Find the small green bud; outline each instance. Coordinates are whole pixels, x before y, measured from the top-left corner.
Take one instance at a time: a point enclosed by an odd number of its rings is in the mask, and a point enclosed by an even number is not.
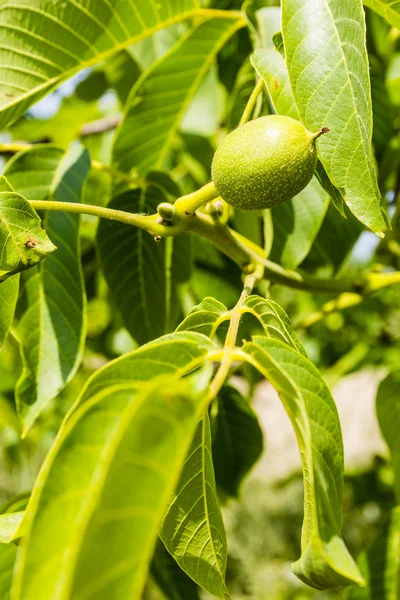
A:
[[[173,204],[171,204],[167,202],[163,202],[158,205],[157,211],[158,209],[158,213],[162,219],[168,221],[172,221],[174,216],[175,210]]]

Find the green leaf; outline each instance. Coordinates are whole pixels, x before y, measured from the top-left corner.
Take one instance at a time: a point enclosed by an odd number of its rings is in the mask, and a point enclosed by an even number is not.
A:
[[[305,494],[304,509],[305,513],[301,545],[302,553],[300,558],[293,566],[294,573],[307,584],[318,589],[324,589],[353,584],[363,585],[363,579],[340,537],[343,478],[343,449],[340,425],[335,404],[320,374],[310,361],[281,341],[269,338],[256,336],[252,341],[245,344],[242,349],[249,358],[249,362],[263,374],[277,390],[293,425],[297,438],[303,466]]]
[[[12,324],[19,292],[19,275],[11,277],[0,283],[0,348],[4,341]]]
[[[199,600],[198,587],[180,568],[167,550],[162,542],[158,541],[151,565],[151,574],[155,581],[167,600]]]
[[[397,600],[399,591],[400,565],[400,507],[396,507],[391,512],[388,520],[378,535],[369,546],[366,551],[361,554],[357,562],[363,575],[368,585],[364,589],[354,588],[350,593],[349,600]]]
[[[227,551],[226,536],[219,503],[216,491],[214,471],[212,460],[211,435],[209,418],[207,414],[197,427],[196,433],[184,465],[180,481],[174,493],[174,497],[162,522],[160,536],[166,547],[182,569],[202,588],[219,598],[229,598],[225,582]]]
[[[400,28],[400,5],[398,1],[388,0],[363,0],[364,5],[370,8],[388,21],[392,25],[397,28]]]
[[[192,29],[175,44],[172,49],[143,74],[133,88],[128,99],[123,120],[116,132],[113,150],[113,162],[115,167],[124,171],[136,170],[141,176],[153,169],[161,169],[180,123],[203,78],[213,63],[218,52],[243,23],[229,19],[219,19],[204,22]]]
[[[46,404],[62,390],[75,374],[82,357],[86,326],[85,317],[85,292],[80,259],[79,216],[70,213],[52,212],[47,214],[45,224],[50,237],[57,245],[57,250],[40,266],[40,271],[29,279],[26,284],[28,307],[22,318],[18,327],[23,365],[23,371],[17,385],[16,394],[18,410],[23,420],[25,432],[31,426]],[[42,188],[56,201],[79,202],[83,184],[90,167],[90,160],[87,151],[79,146],[74,146],[58,164],[56,170],[46,172],[50,178],[42,180]],[[31,175],[29,165],[34,169],[43,157],[43,149],[34,150],[21,156],[20,184],[24,186]],[[59,159],[59,151],[55,150],[53,160]]]
[[[330,197],[323,189],[314,176],[308,186],[291,200],[271,209],[274,228],[274,239],[270,259],[289,269],[295,269],[304,259],[308,254],[319,231],[329,206]]]
[[[0,78],[1,84],[0,107],[0,130],[19,118],[28,108],[61,82],[84,68],[90,67],[140,40],[169,25],[201,14],[198,0],[169,0],[161,2],[133,2],[129,0],[101,0],[89,3],[79,0],[69,0],[49,2],[45,0],[16,1],[2,5],[0,24],[2,32],[2,46],[0,50]]]
[[[0,515],[0,543],[7,544],[21,537],[22,531],[21,525],[25,515],[25,511],[21,511],[17,512],[10,512]]]
[[[400,369],[390,373],[380,384],[377,392],[376,401],[376,412],[380,428],[390,450],[394,474],[395,478],[394,485],[397,501],[400,502],[400,441],[398,433],[398,427],[400,420]]]
[[[204,410],[204,388],[211,374],[211,369],[197,371],[199,375],[179,381],[181,377],[203,365],[217,348],[205,336],[186,332],[165,336],[108,364],[91,377],[65,421],[36,482],[28,508],[27,532],[18,563],[13,598],[28,600],[66,600],[70,598],[92,598],[98,600],[140,598],[156,540],[160,520],[165,511],[189,448],[198,421]]]
[[[211,297],[207,297],[202,300],[203,301],[192,309],[182,323],[178,326],[177,331],[193,331],[204,334],[212,339],[215,335],[219,326],[224,322],[229,319],[229,311],[222,303]]]
[[[293,95],[302,121],[311,132],[317,131],[323,126],[329,127],[331,131],[317,141],[319,157],[331,181],[340,191],[353,214],[381,237],[387,226],[386,217],[380,203],[380,196],[372,160],[371,140],[372,134],[372,113],[368,61],[365,43],[365,26],[363,9],[359,3],[344,3],[339,0],[282,0],[282,24],[286,58]]]
[[[36,145],[16,154],[11,160],[7,162],[4,173],[8,181],[15,190],[29,200],[44,200],[49,197],[53,180],[56,175],[57,170],[64,154],[64,150],[52,145],[47,144],[45,145]]]
[[[17,554],[17,547],[13,544],[4,545],[0,544],[0,596],[1,600],[10,600],[11,596],[10,595],[13,573],[14,565]]]
[[[212,447],[212,455],[217,485],[229,495],[238,497],[241,482],[259,458],[263,449],[263,433],[260,427],[257,416],[246,399],[235,388],[225,385],[218,394],[218,412],[212,423],[213,442]]]
[[[304,348],[293,329],[289,318],[284,310],[274,301],[265,299],[260,296],[254,295],[250,295],[244,302],[240,310],[241,314],[249,313],[258,319],[264,330],[265,334],[269,337],[274,338],[286,343],[301,354],[306,355]]]
[[[227,128],[231,130],[238,126],[245,107],[255,86],[255,77],[254,70],[249,60],[247,59],[239,70],[236,77],[233,90],[230,94],[228,101]]]
[[[175,326],[171,321],[176,321],[177,285],[187,277],[185,259],[191,261],[190,242],[186,236],[178,244],[178,253],[173,250],[175,244],[174,240],[162,240],[158,244],[147,232],[131,226],[103,219],[98,226],[97,240],[103,273],[107,282],[113,303],[120,312],[126,327],[136,341],[141,344],[156,338]],[[109,204],[110,208],[137,213],[149,212],[153,213],[160,202],[169,201],[165,188],[150,180],[142,189],[131,190],[117,197]],[[184,253],[181,246],[188,243],[189,252]]]
[[[329,266],[332,274],[336,274],[339,270],[348,256],[351,250],[364,228],[360,222],[352,215],[346,205],[343,206],[346,219],[344,219],[335,207],[330,205],[327,213],[322,225],[309,254],[300,267],[312,270],[322,266]]]
[[[258,74],[264,81],[266,85],[273,105],[277,113],[299,120],[300,120],[299,113],[295,103],[284,58],[276,49],[258,49],[251,55],[251,62]]]
[[[25,198],[15,191],[4,176],[0,176],[0,282],[15,274],[33,267],[56,249],[41,226],[41,222],[37,214],[31,207]]]

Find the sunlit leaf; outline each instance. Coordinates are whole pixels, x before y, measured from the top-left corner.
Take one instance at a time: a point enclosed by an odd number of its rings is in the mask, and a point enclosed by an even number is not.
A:
[[[24,368],[16,389],[17,406],[24,423],[25,431],[31,426],[46,404],[62,390],[75,373],[81,361],[85,334],[85,296],[80,259],[79,216],[70,213],[50,212],[45,219],[45,228],[58,249],[41,266],[39,271],[28,280],[25,287],[28,301],[28,307],[18,327],[18,331]],[[43,170],[33,182],[39,181],[42,194],[60,202],[79,202],[83,184],[90,167],[88,152],[81,147],[75,146],[53,167],[60,155],[58,150],[49,156],[45,149],[33,150],[21,156],[21,170],[12,175],[22,187],[27,186],[31,176],[29,166],[35,170],[38,164],[42,164]]]
[[[257,336],[243,346],[243,352],[249,356],[250,363],[258,369],[277,390],[294,427],[302,460],[305,492],[304,508],[305,512],[301,544],[302,553],[300,559],[292,565],[294,572],[302,581],[318,589],[324,589],[354,584],[363,585],[363,580],[341,537],[341,513],[343,478],[343,448],[339,420],[335,404],[319,372],[306,358],[283,342],[269,338]]]
[[[15,512],[5,513],[0,516],[0,543],[7,544],[20,537],[21,537],[21,527],[22,521],[25,515],[24,510],[19,512]]]
[[[112,362],[92,376],[64,423],[36,482],[28,508],[27,534],[24,538],[14,586],[14,599],[35,600],[48,600],[84,597],[99,600],[140,598],[155,544],[160,520],[177,481],[199,419],[204,409],[204,391],[211,373],[209,369],[198,371],[198,375],[179,381],[181,377],[201,366],[217,348],[204,336],[187,332],[166,336]]]
[[[25,111],[58,84],[83,68],[90,67],[167,26],[198,14],[200,8],[198,0],[168,0],[161,2],[134,2],[125,0],[86,2],[82,0],[67,0],[49,2],[45,0],[18,0],[11,2],[7,1],[2,3],[0,15],[0,26],[2,33],[2,46],[0,50],[0,112],[0,129],[19,118]]]
[[[358,219],[381,236],[387,226],[386,217],[381,207],[380,196],[373,164],[371,147],[372,125],[372,114],[368,60],[365,44],[365,24],[362,6],[358,3],[342,2],[338,0],[282,0],[282,30],[285,47],[285,54],[293,95],[302,121],[310,131],[317,131],[323,126],[329,127],[331,131],[317,141],[318,155],[331,181],[341,192],[348,206]]]
[[[180,481],[175,491],[173,499],[163,520],[160,535],[166,547],[180,566],[195,582],[218,598],[229,598],[225,582],[227,551],[226,536],[215,485],[215,479],[212,458],[210,423],[207,414],[198,426],[184,465]]]
[[[259,320],[267,336],[277,339],[284,342],[302,354],[306,355],[304,348],[293,329],[289,318],[283,309],[275,302],[256,295],[250,295],[244,302],[240,310],[243,313],[250,313]]]
[[[219,326],[229,318],[229,311],[223,304],[211,297],[206,297],[201,303],[193,308],[177,329],[177,331],[194,331],[205,335],[211,338],[213,338]]]

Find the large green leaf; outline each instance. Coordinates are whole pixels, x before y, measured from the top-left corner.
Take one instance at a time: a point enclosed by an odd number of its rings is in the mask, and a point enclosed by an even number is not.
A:
[[[27,281],[26,288],[28,307],[18,327],[23,363],[23,371],[17,385],[16,393],[18,410],[23,419],[25,431],[31,426],[45,405],[61,391],[76,372],[82,357],[86,326],[85,315],[85,293],[80,261],[79,216],[68,213],[53,212],[46,215],[45,224],[50,237],[57,245],[57,250],[41,265],[40,270]],[[25,186],[31,177],[37,181],[31,171],[43,159],[43,166],[50,164],[49,171],[43,171],[48,177],[41,180],[42,192],[57,201],[79,202],[84,182],[90,167],[90,160],[87,151],[79,146],[74,146],[54,168],[54,164],[60,155],[58,150],[54,150],[54,155],[45,159],[43,149],[21,155],[21,171],[13,174],[14,179],[18,179],[21,186]]]
[[[2,345],[7,335],[12,323],[18,298],[19,286],[19,275],[11,277],[0,283],[0,346]]]
[[[166,547],[182,569],[197,583],[207,591],[219,598],[229,598],[225,583],[227,552],[226,536],[215,485],[215,479],[212,458],[211,435],[209,418],[207,414],[198,425],[194,439],[185,462],[180,481],[175,491],[173,499],[162,522],[160,536]]]
[[[172,556],[166,549],[163,543],[159,540],[157,544],[151,565],[151,575],[165,596],[166,600],[199,600],[198,587],[180,568]]]
[[[55,246],[49,239],[46,233],[42,228],[40,219],[24,197],[16,193],[5,177],[1,175],[0,180],[0,282],[17,273],[35,266],[55,250]]]
[[[157,169],[162,167],[182,118],[205,74],[213,63],[218,52],[242,23],[231,19],[220,19],[203,22],[183,36],[171,50],[144,73],[132,90],[127,102],[124,118],[116,133],[113,150],[113,163],[119,170],[128,171],[134,169],[140,174],[145,174],[152,169]]]
[[[203,389],[211,374],[209,369],[198,371],[198,376],[179,381],[182,376],[201,366],[218,349],[204,336],[192,333],[176,333],[159,339],[108,364],[91,377],[64,423],[37,479],[28,508],[27,534],[22,543],[22,551],[16,574],[13,599],[36,600],[65,600],[82,598],[99,600],[139,598],[153,552],[160,520],[177,481],[199,419],[205,407]]]
[[[61,82],[83,68],[90,67],[136,42],[173,23],[201,14],[199,0],[166,0],[162,2],[155,2],[124,0],[95,0],[89,2],[85,0],[56,0],[49,3],[48,0],[18,0],[12,1],[7,0],[1,3],[0,26],[2,33],[2,44],[0,50],[0,107],[0,129],[19,118],[28,108]]]
[[[246,399],[233,387],[227,385],[222,387],[218,395],[218,412],[212,422],[213,443],[212,452],[216,480],[218,487],[231,496],[238,496],[241,482],[261,455],[263,448],[263,433],[260,427],[257,416]]]
[[[400,4],[398,0],[363,0],[364,5],[370,8],[386,19],[390,24],[397,28],[400,28]]]
[[[289,318],[284,310],[274,301],[265,299],[260,296],[252,295],[245,300],[240,309],[241,314],[249,313],[258,319],[262,326],[266,335],[284,342],[300,353],[306,355],[304,348],[293,329]]]
[[[378,389],[376,399],[376,409],[378,421],[383,435],[390,449],[393,468],[395,477],[394,486],[398,503],[400,500],[400,439],[399,435],[400,413],[400,369],[390,373],[381,383]]]
[[[355,588],[351,591],[349,596],[350,600],[397,600],[399,596],[400,566],[400,507],[396,507],[392,511],[388,520],[381,531],[369,546],[366,551],[362,553],[357,561],[361,571],[366,580],[367,584],[366,588]]]
[[[302,553],[300,559],[292,566],[297,577],[318,590],[357,583],[363,585],[363,580],[341,537],[341,513],[343,478],[343,449],[340,425],[335,404],[320,374],[310,361],[281,341],[269,338],[257,336],[243,346],[243,352],[251,363],[268,379],[278,392],[295,429],[303,466],[305,494],[304,505],[305,512],[301,543]]]
[[[121,314],[125,325],[135,340],[140,343],[144,343],[157,337],[174,328],[179,320],[179,308],[176,288],[190,275],[192,258],[191,253],[191,240],[185,235],[180,240],[166,239],[158,243],[147,232],[131,226],[103,219],[98,226],[97,240],[103,273],[108,284],[112,301]],[[165,188],[152,178],[142,189],[131,190],[117,197],[110,203],[109,207],[130,212],[154,212],[160,202],[169,201]]]
[[[340,190],[348,206],[358,219],[381,236],[387,226],[386,217],[380,205],[380,196],[372,160],[371,138],[372,134],[372,113],[368,61],[365,43],[365,22],[361,3],[336,0],[282,0],[282,27],[286,59],[293,95],[302,121],[310,131],[317,131],[323,126],[329,127],[331,131],[317,141],[319,157],[332,183]]]

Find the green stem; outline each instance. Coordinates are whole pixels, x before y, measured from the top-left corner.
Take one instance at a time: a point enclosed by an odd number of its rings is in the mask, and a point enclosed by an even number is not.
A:
[[[261,273],[259,270],[246,276],[242,293],[236,305],[230,312],[230,322],[224,345],[224,352],[222,360],[218,369],[210,385],[208,396],[208,401],[214,400],[227,378],[232,363],[235,359],[236,341],[242,314],[241,309],[243,303],[247,297],[251,294],[256,283]]]
[[[200,206],[216,198],[218,194],[212,181],[197,190],[176,200],[174,204],[175,214],[181,217],[189,216],[193,215]]]
[[[261,78],[256,85],[248,101],[241,118],[239,124],[239,126],[247,123],[250,119],[254,110],[257,100],[260,94],[264,88],[264,82]]]
[[[164,236],[166,233],[166,227],[157,223],[157,215],[148,216],[136,214],[110,208],[84,204],[77,203],[61,202],[55,201],[29,200],[30,205],[37,211],[47,211],[66,212],[78,214],[86,214],[139,227],[147,231],[152,234]]]
[[[139,227],[145,230],[153,236],[168,237],[184,232],[196,234],[208,240],[222,252],[243,268],[251,264],[264,267],[264,279],[296,289],[313,292],[320,292],[340,294],[346,292],[351,292],[364,295],[371,293],[389,285],[400,283],[400,272],[380,273],[371,273],[359,279],[321,279],[296,271],[288,270],[273,262],[266,259],[264,250],[259,246],[225,225],[215,222],[207,215],[198,213],[187,218],[181,219],[176,225],[168,225],[160,223],[158,214],[145,216],[109,208],[83,204],[52,201],[30,200],[31,206],[36,210],[47,210],[91,215]]]

